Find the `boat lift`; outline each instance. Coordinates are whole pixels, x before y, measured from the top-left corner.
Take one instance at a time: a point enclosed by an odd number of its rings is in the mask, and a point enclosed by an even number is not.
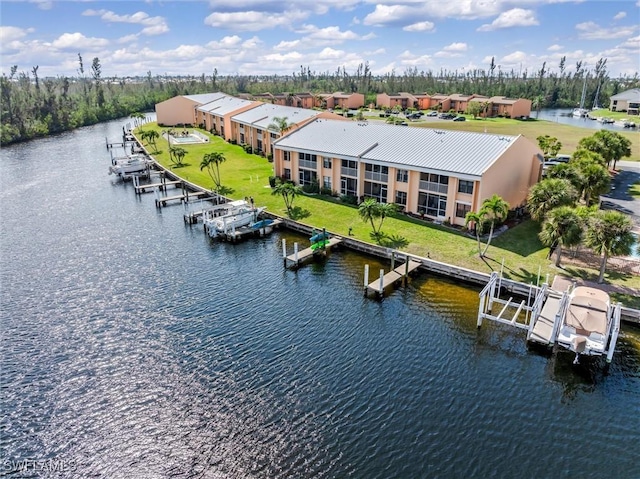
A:
[[[522,329],[527,331],[526,342],[537,343],[546,346],[565,346],[558,343],[558,333],[569,304],[571,288],[564,292],[558,292],[550,288],[547,283],[537,286],[531,284],[528,297],[520,302],[514,301],[512,296],[507,301],[499,297],[502,284],[502,274],[493,271],[488,282],[479,294],[479,303],[477,324],[478,330],[485,319]],[[608,340],[607,345],[602,354],[606,356],[606,362],[611,363],[620,328],[621,305],[618,303],[613,305],[612,316],[607,333]],[[497,315],[493,314],[494,304],[503,305]]]

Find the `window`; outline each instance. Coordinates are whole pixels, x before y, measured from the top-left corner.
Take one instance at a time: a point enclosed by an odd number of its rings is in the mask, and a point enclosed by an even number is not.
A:
[[[471,205],[469,204],[461,203],[457,202],[456,205],[456,211],[455,216],[459,218],[465,218],[467,213],[471,212]]]
[[[431,191],[441,193],[448,193],[448,185],[449,177],[445,175],[431,174],[425,173],[421,173],[420,180],[419,189],[422,190]]]
[[[245,142],[245,137],[244,133],[240,133],[240,143],[242,146]]]
[[[398,169],[396,172],[396,181],[404,183],[408,183],[408,170]]]
[[[283,160],[286,161],[290,161],[291,154],[292,153],[288,151],[284,151],[283,154]]]
[[[365,179],[386,183],[388,180],[388,167],[385,166],[369,164],[367,163],[365,166]]]
[[[275,133],[270,133],[270,137],[272,141],[273,140],[277,139],[277,134]]]
[[[387,203],[387,185],[382,183],[378,183],[365,181],[364,186],[364,196],[370,198],[375,198],[378,202],[383,203]]]
[[[305,168],[313,170],[317,170],[317,157],[315,154],[303,153],[299,153],[299,168]]]
[[[285,168],[283,171],[283,178],[286,180],[290,180],[291,178],[291,169]]]
[[[463,193],[469,194],[473,194],[473,189],[474,183],[473,181],[463,180],[459,180],[458,188],[458,192]]]
[[[395,194],[395,203],[399,205],[406,206],[407,204],[407,193],[403,191],[396,191]]]
[[[323,168],[327,169],[331,169],[332,167],[332,162],[330,158],[324,157],[323,158]]]
[[[307,185],[311,185],[317,183],[317,175],[315,171],[300,169],[299,172],[299,184],[302,186]]]
[[[435,194],[420,192],[418,200],[418,211],[432,217],[443,217],[446,215],[447,197]]]
[[[323,176],[323,188],[325,188],[331,190],[331,177],[325,176]]]
[[[352,160],[342,160],[341,174],[344,175],[350,176],[357,177],[357,162]]]
[[[257,142],[257,148],[256,148],[258,153],[261,153],[263,149],[263,143],[261,139],[258,139]]]
[[[257,131],[256,129],[257,135],[261,135],[262,134],[262,130],[261,129],[257,129]]]
[[[353,178],[349,178],[341,177],[341,190],[340,192],[342,195],[357,196],[357,180]]]

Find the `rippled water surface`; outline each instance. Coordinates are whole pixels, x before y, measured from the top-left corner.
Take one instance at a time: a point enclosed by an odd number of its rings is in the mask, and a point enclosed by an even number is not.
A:
[[[116,139],[123,122],[115,122],[4,149],[0,152],[2,388],[0,430],[3,471],[11,477],[144,478],[283,478],[554,477],[640,477],[637,447],[640,431],[640,333],[626,326],[608,376],[597,363],[572,368],[570,355],[547,356],[527,350],[522,333],[491,324],[476,330],[477,290],[422,274],[408,286],[380,302],[362,297],[363,264],[380,269],[379,261],[344,251],[294,272],[283,270],[280,241],[306,240],[287,233],[236,245],[209,242],[199,226],[184,226],[179,205],[156,210],[152,195],[136,197],[131,188],[107,175],[108,157],[103,138]],[[16,464],[27,459],[65,469],[15,472]]]

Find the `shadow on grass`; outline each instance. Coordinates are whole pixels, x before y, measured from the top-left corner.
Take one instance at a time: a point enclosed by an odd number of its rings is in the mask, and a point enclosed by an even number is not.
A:
[[[517,271],[505,265],[503,268],[502,262],[494,259],[486,255],[480,259],[489,267],[491,271],[502,271],[504,278],[515,280],[528,284],[532,283],[537,284],[542,278],[538,278],[538,272],[534,273],[521,267]]]
[[[289,217],[293,220],[298,220],[306,218],[310,216],[311,212],[298,206],[294,206],[289,213]]]
[[[234,192],[235,194],[235,189],[226,186],[222,186],[218,189],[218,193],[223,196],[231,196]]]
[[[493,239],[492,245],[498,248],[510,251],[520,256],[526,257],[545,249],[537,237],[540,230],[538,223],[531,220],[527,220],[506,231],[499,236]]]

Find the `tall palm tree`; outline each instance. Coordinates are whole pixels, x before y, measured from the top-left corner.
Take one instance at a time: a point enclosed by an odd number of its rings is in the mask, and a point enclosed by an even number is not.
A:
[[[159,133],[155,130],[149,130],[147,134],[147,138],[148,142],[154,146],[154,151],[158,152],[157,151],[157,146],[156,141],[159,137]]]
[[[364,222],[370,222],[374,234],[378,233],[374,219],[379,216],[379,212],[378,203],[375,199],[371,198],[367,198],[358,206],[358,213],[361,218]]]
[[[629,217],[620,212],[610,210],[608,211],[600,210],[589,217],[585,234],[585,245],[591,248],[598,254],[602,256],[598,281],[599,283],[603,282],[608,258],[613,255],[630,255],[635,239],[632,230],[633,225]]]
[[[586,206],[589,206],[591,202],[591,197],[606,193],[610,190],[611,178],[607,168],[594,161],[582,160],[576,163],[576,167],[579,172],[583,182],[582,192]]]
[[[573,206],[578,198],[578,194],[573,186],[568,180],[564,179],[553,178],[543,180],[531,187],[527,200],[528,208],[532,218],[537,221],[542,221],[548,211],[559,206]]]
[[[188,151],[181,147],[170,147],[170,158],[175,167],[179,167],[183,166],[183,160]]]
[[[271,123],[267,126],[267,130],[271,130],[275,131],[280,135],[285,132],[289,129],[295,124],[288,122],[288,117],[273,117]]]
[[[478,212],[473,212],[471,211],[466,214],[465,219],[465,226],[468,228],[470,224],[474,225],[478,248],[478,256],[482,257],[481,245],[480,238],[483,232],[483,229],[485,217],[485,212],[482,211]]]
[[[509,209],[509,205],[503,198],[495,194],[490,198],[485,199],[482,204],[481,210],[490,221],[490,229],[488,239],[481,256],[485,256],[491,242],[494,231],[495,224],[500,222],[506,219]]]
[[[219,168],[220,164],[226,161],[226,157],[222,153],[218,152],[205,153],[200,164],[200,170],[206,169],[214,184],[216,190],[219,190],[221,186],[221,178]]]
[[[545,218],[539,237],[543,244],[553,250],[554,246],[556,250],[556,256],[555,265],[560,266],[562,247],[570,247],[579,244],[582,238],[583,228],[583,224],[582,220],[574,208],[567,206],[561,206],[548,212]]]
[[[542,95],[538,95],[533,98],[531,107],[532,106],[536,111],[536,118],[538,118],[540,110],[542,107],[544,102],[544,98]]]
[[[292,212],[293,204],[295,197],[302,194],[302,189],[298,186],[291,182],[286,182],[278,181],[272,192],[273,196],[281,195],[284,200],[288,215],[291,216]]]

